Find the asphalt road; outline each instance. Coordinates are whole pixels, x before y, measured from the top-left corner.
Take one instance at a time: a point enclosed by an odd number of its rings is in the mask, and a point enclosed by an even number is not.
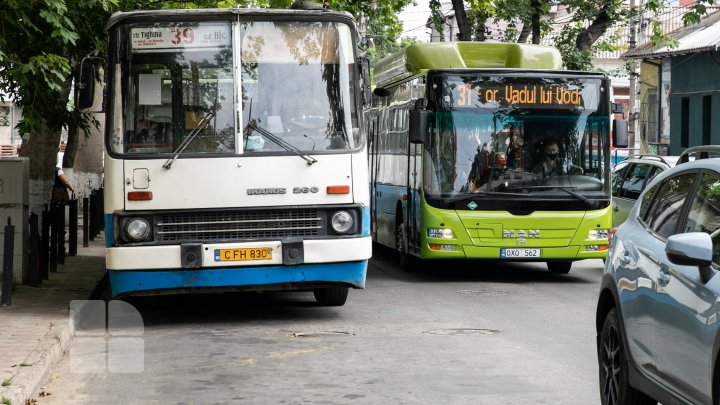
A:
[[[543,264],[484,262],[430,262],[418,273],[405,273],[395,267],[389,252],[376,249],[369,268],[366,290],[351,290],[347,305],[337,308],[316,307],[311,293],[219,294],[172,297],[152,301],[130,301],[140,307],[144,328],[134,342],[141,341],[142,372],[78,372],[77,359],[89,345],[86,337],[76,337],[69,352],[52,372],[38,404],[193,404],[234,403],[293,404],[297,403],[450,404],[599,404],[594,324],[594,311],[603,261],[595,260],[575,263],[569,275],[551,275]],[[106,336],[106,342],[123,336]]]

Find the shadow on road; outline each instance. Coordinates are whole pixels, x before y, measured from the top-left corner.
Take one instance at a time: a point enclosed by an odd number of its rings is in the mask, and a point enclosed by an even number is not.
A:
[[[424,283],[464,282],[487,282],[520,284],[527,283],[558,283],[569,284],[578,283],[583,284],[596,282],[595,273],[602,272],[602,261],[598,260],[574,262],[573,266],[568,274],[553,274],[548,271],[545,262],[511,262],[488,260],[428,260],[422,261],[414,260],[409,271],[404,271],[397,266],[397,253],[393,250],[382,246],[374,245],[372,258],[368,273],[368,278],[390,278],[407,282]]]

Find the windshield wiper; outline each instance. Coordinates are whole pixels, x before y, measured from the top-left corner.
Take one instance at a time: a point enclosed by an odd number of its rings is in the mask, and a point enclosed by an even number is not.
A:
[[[246,138],[252,131],[256,131],[286,150],[294,153],[306,161],[310,166],[318,161],[290,143],[277,136],[269,131],[257,125],[256,120],[251,118],[243,131]]]
[[[536,186],[523,186],[517,187],[517,189],[538,190],[557,190],[562,191],[585,203],[588,208],[593,208],[596,206],[596,202],[572,190],[574,187],[550,186],[545,186],[540,185]]]
[[[198,134],[204,130],[216,114],[216,108],[214,107],[209,110],[198,124],[195,129],[191,131],[188,135],[173,153],[173,156],[164,163],[163,166],[166,169],[170,169],[174,162],[178,157],[195,138]]]
[[[499,196],[503,197],[510,196],[519,196],[526,197],[532,195],[528,193],[514,193],[504,192],[482,191],[474,192],[451,197],[442,198],[443,204],[448,204],[457,202],[478,197],[491,196]]]

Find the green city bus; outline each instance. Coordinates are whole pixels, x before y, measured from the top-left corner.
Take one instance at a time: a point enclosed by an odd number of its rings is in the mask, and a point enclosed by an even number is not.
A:
[[[374,71],[376,85],[373,103],[365,110],[369,139],[371,191],[371,230],[373,241],[397,250],[401,266],[409,270],[411,259],[485,259],[546,262],[550,273],[568,273],[574,260],[606,257],[611,218],[610,131],[610,82],[605,74],[560,70],[561,58],[556,48],[536,45],[501,43],[451,42],[414,44],[377,62]]]

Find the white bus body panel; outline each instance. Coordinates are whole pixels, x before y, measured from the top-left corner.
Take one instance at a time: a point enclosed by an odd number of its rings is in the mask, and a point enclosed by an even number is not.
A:
[[[357,184],[367,179],[367,170],[357,171],[362,174],[353,180],[351,155],[318,155],[316,164],[310,165],[298,156],[231,157],[196,159],[177,159],[170,169],[163,168],[166,159],[139,160],[124,160],[124,178],[106,178],[108,193],[107,201],[124,201],[125,207],[114,206],[111,202],[105,210],[153,210],[238,207],[259,207],[268,206],[346,204],[354,202],[353,193],[360,193],[359,201],[367,201],[368,191],[367,183],[359,190],[354,190]],[[152,201],[129,201],[126,194],[131,191],[152,191]],[[349,185],[351,191],[347,194],[327,194],[327,186]],[[115,165],[121,162],[110,159],[110,164]],[[259,194],[252,194],[254,190],[261,190]]]

